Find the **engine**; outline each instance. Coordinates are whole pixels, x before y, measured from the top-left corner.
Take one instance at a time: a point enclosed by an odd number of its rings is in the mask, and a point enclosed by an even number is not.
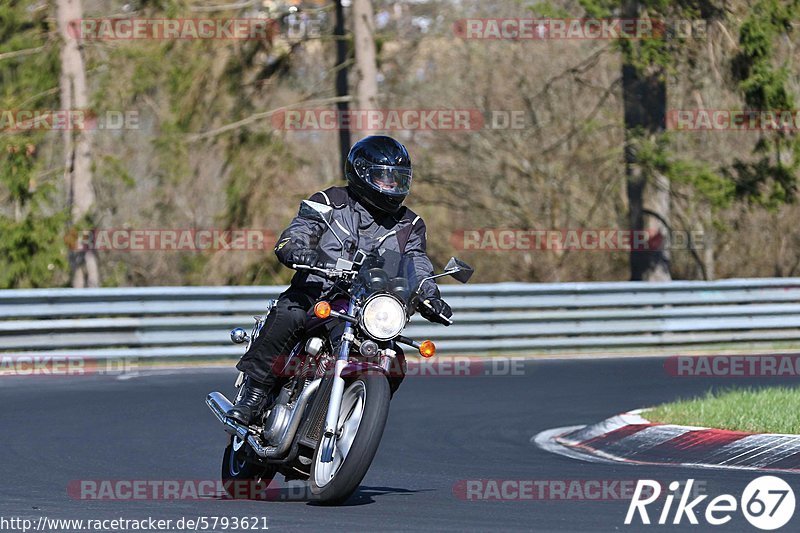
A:
[[[293,410],[289,405],[291,397],[291,390],[288,386],[282,388],[276,401],[265,420],[263,436],[264,440],[270,445],[277,445],[282,439],[286,432],[290,420],[290,416]]]

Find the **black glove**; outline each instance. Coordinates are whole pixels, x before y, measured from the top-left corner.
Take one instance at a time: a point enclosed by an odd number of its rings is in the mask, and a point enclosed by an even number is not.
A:
[[[319,258],[319,255],[317,251],[310,249],[299,249],[291,253],[290,264],[294,264],[310,266],[316,266]]]
[[[424,300],[431,306],[430,307],[426,306],[425,303],[420,304],[420,314],[427,320],[449,326],[451,323],[443,319],[442,316],[449,318],[452,317],[452,311],[449,305],[443,300],[440,298],[435,297]]]

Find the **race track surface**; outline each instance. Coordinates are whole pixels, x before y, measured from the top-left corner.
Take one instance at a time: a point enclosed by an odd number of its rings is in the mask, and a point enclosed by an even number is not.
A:
[[[216,480],[226,436],[203,402],[210,390],[231,391],[234,371],[212,370],[146,375],[124,380],[109,376],[13,378],[0,379],[0,449],[0,518],[137,518],[176,519],[203,516],[264,516],[270,531],[421,531],[624,531],[671,530],[671,526],[624,526],[628,500],[468,501],[455,495],[452,488],[464,480],[497,479],[614,481],[652,478],[666,482],[694,478],[712,495],[728,492],[738,496],[745,485],[759,474],[751,472],[593,464],[545,452],[530,443],[531,437],[546,429],[594,422],[623,411],[705,391],[710,385],[731,386],[733,380],[670,377],[663,369],[663,359],[528,361],[523,376],[461,377],[409,377],[393,401],[384,438],[376,458],[358,493],[342,508],[324,508],[303,501],[273,502],[208,499],[171,501],[155,500],[105,501],[76,499],[66,488],[77,480]],[[740,514],[723,527],[681,525],[677,530],[755,531]],[[792,381],[776,379],[744,380],[747,385],[786,384]],[[797,492],[800,487],[800,477],[784,476]],[[799,516],[788,527],[795,530]]]

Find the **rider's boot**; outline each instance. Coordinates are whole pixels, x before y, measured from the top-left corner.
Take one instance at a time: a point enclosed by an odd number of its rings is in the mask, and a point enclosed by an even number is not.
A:
[[[241,399],[226,413],[229,417],[244,425],[250,425],[253,421],[256,415],[264,408],[267,403],[272,384],[259,382],[248,376],[242,386]]]

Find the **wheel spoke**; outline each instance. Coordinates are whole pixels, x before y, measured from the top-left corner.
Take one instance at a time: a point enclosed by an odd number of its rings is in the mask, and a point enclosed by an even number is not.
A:
[[[363,401],[359,398],[348,418],[343,425],[340,433],[340,437],[337,441],[337,448],[341,451],[341,456],[346,458],[354,440],[360,423],[363,411]]]
[[[332,480],[347,458],[358,431],[365,407],[366,390],[363,382],[356,381],[345,391],[340,412],[338,437],[334,436],[332,461],[325,463],[321,463],[319,452],[316,457],[313,471],[316,484],[321,487],[326,485]]]

